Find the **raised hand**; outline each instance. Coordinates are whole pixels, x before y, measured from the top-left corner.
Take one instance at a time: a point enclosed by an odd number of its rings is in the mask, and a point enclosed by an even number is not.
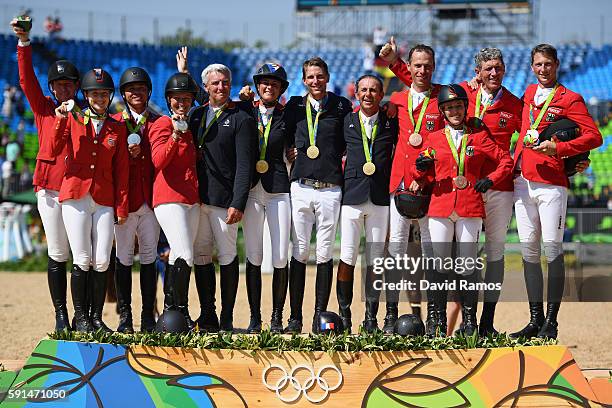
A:
[[[399,57],[397,49],[397,46],[395,42],[394,36],[391,36],[389,41],[384,45],[379,53],[379,57],[386,62],[390,64],[394,63]]]
[[[176,55],[177,67],[178,72],[184,73],[188,73],[188,59],[187,55],[188,51],[187,46],[182,46],[178,51]]]
[[[240,90],[239,95],[239,99],[242,101],[251,101],[255,98],[255,94],[248,84],[246,85]]]
[[[21,42],[27,42],[29,39],[29,33],[17,25],[18,20],[15,17],[10,23],[11,28],[12,27],[13,31]]]

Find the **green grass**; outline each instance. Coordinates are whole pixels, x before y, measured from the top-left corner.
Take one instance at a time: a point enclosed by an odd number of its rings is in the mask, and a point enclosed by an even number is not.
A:
[[[354,335],[346,334],[337,334],[282,335],[264,331],[256,335],[221,333],[210,334],[198,333],[177,334],[163,333],[142,333],[128,334],[95,332],[97,333],[68,332],[64,331],[48,334],[51,339],[59,340],[131,345],[179,347],[217,350],[222,349],[260,351],[287,351],[310,352],[315,351],[338,352],[430,350],[445,350],[458,349],[553,345],[557,344],[557,340],[529,339],[512,339],[504,334],[482,338],[474,336],[460,337],[436,337],[385,335],[380,331],[370,334],[364,332]]]

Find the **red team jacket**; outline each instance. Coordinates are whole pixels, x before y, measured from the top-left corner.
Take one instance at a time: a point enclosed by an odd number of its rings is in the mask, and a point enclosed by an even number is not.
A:
[[[153,206],[168,203],[182,203],[191,205],[199,202],[198,183],[196,168],[196,148],[190,131],[186,132],[177,143],[172,137],[173,128],[171,118],[167,116],[162,116],[152,126],[149,133],[149,138],[151,145],[152,159],[155,170],[153,189]]]
[[[444,133],[444,128],[430,134],[428,140],[424,141],[425,148],[432,147],[436,151],[434,166],[424,173],[417,170],[414,161],[411,166],[415,179],[421,184],[433,184],[433,191],[429,208],[428,215],[432,217],[449,217],[454,210],[461,217],[476,217],[485,218],[485,209],[481,194],[473,188],[478,179],[488,176],[493,182],[497,183],[512,170],[512,160],[508,152],[503,150],[494,143],[487,128],[479,130],[472,130],[468,137],[466,151],[472,150],[472,154],[466,154],[464,174],[470,184],[464,189],[457,189],[452,180],[457,174],[458,166],[453,156]],[[484,171],[483,163],[488,160],[499,163],[495,171],[489,174]]]
[[[576,139],[566,142],[556,142],[557,156],[548,156],[523,147],[523,139],[530,126],[530,105],[534,104],[534,98],[538,85],[534,84],[528,86],[522,99],[523,103],[522,122],[520,135],[514,157],[515,161],[515,169],[520,158],[523,178],[531,181],[567,187],[569,186],[568,178],[565,174],[563,158],[591,150],[603,144],[602,136],[589,113],[588,113],[583,97],[560,84],[553,98],[537,129],[540,133],[553,122],[563,118],[567,118],[575,122],[580,127],[580,134]],[[534,120],[538,116],[544,103],[533,108],[533,113]]]
[[[414,127],[410,119],[408,109],[408,90],[393,93],[390,99],[398,108],[399,132],[398,140],[394,154],[390,182],[390,193],[396,191],[403,179],[404,181],[404,188],[407,189],[413,180],[412,168],[419,153],[425,149],[424,145],[428,135],[432,132],[444,127],[444,120],[438,109],[437,100],[437,96],[441,86],[433,83],[432,88],[433,88],[427,108],[423,118],[419,133],[423,138],[423,143],[419,146],[412,146],[409,142],[409,137],[414,131]],[[399,58],[397,63],[390,66],[391,70],[397,75],[400,80],[408,86],[412,85],[412,79],[408,70],[404,62]],[[422,102],[418,107],[413,107],[413,118],[416,125],[422,106]]]
[[[17,55],[20,85],[32,109],[37,130],[39,147],[33,179],[35,190],[46,189],[59,191],[65,171],[65,158],[68,153],[66,144],[55,156],[52,151],[52,140],[55,129],[56,118],[55,113],[56,104],[53,99],[44,95],[34,71],[32,61],[32,46],[21,47],[17,45]]]
[[[153,208],[153,190],[154,168],[151,156],[151,146],[149,138],[150,132],[153,125],[160,116],[150,111],[149,110],[148,119],[139,131],[141,138],[140,146],[141,152],[139,156],[135,158],[129,155],[129,212],[136,212],[145,203],[151,208]],[[121,113],[117,113],[112,117],[125,125],[125,121]],[[126,130],[129,136],[130,132],[126,125]],[[136,126],[132,117],[132,125]]]
[[[510,152],[511,137],[515,131],[520,132],[521,126],[521,115],[523,104],[521,100],[504,87],[502,87],[502,94],[501,98],[487,108],[482,120],[487,127],[493,140],[500,148],[506,152]],[[472,90],[465,81],[460,84],[467,92],[469,101],[468,112],[468,117],[475,117],[475,112],[476,101],[478,94],[478,89]],[[495,183],[492,189],[499,191],[513,191],[513,176],[510,171],[506,176],[501,178],[498,183]],[[497,162],[487,161],[483,164],[483,174],[488,174],[494,171],[497,167]]]
[[[66,200],[82,198],[89,192],[96,203],[105,206],[114,207],[116,215],[120,217],[128,217],[129,160],[127,146],[126,126],[110,117],[106,119],[100,132],[96,137],[92,121],[85,125],[75,119],[71,114],[66,118],[56,118],[52,146],[52,153],[58,153],[67,147],[66,171],[61,184],[59,199],[61,203]]]

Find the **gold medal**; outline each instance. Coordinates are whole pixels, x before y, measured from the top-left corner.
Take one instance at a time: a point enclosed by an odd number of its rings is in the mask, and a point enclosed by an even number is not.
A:
[[[412,133],[409,138],[409,142],[412,146],[416,147],[421,145],[422,141],[422,136],[418,133]]]
[[[307,152],[307,156],[311,159],[316,159],[319,155],[319,150],[317,146],[313,145],[312,145],[308,147]]]
[[[462,190],[466,188],[468,184],[468,181],[466,177],[461,175],[458,176],[454,178],[454,183],[457,188]]]
[[[256,170],[257,172],[262,174],[267,172],[269,168],[268,162],[265,160],[258,160],[256,164]]]
[[[363,166],[362,168],[365,175],[370,176],[375,173],[376,167],[374,163],[372,162],[366,162]]]

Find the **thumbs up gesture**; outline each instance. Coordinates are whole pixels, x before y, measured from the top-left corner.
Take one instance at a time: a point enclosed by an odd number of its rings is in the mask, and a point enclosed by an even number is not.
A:
[[[379,54],[379,57],[386,62],[390,64],[394,63],[399,57],[397,50],[397,46],[395,41],[394,36],[391,36],[389,41],[383,46]]]

